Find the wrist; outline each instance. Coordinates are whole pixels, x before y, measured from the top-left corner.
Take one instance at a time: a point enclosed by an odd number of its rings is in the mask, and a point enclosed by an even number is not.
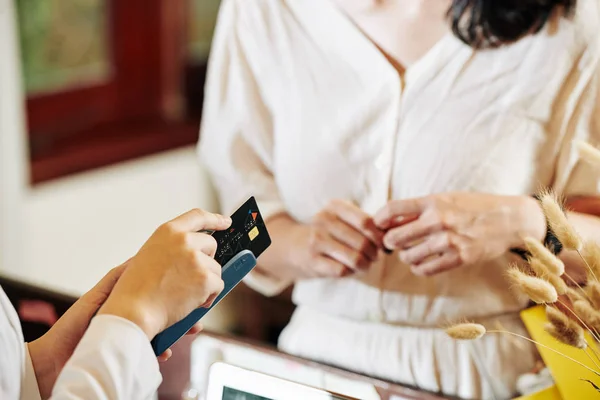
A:
[[[518,196],[516,199],[516,203],[514,219],[517,223],[518,228],[514,233],[514,235],[512,247],[519,248],[524,248],[524,237],[530,237],[543,242],[547,232],[547,222],[542,208],[538,200],[531,196]]]
[[[304,270],[307,264],[309,248],[310,227],[299,223],[294,224],[296,225],[290,227],[289,234],[289,243],[294,244],[287,253],[287,264],[291,266],[296,271],[300,272]],[[300,277],[304,274],[300,273]]]
[[[273,241],[272,245],[262,256],[257,268],[266,275],[273,277],[279,280],[294,282],[304,276],[303,271],[306,266],[308,244],[307,242],[310,232],[307,226],[295,220],[288,214],[279,214],[266,221],[269,230]]]
[[[97,315],[113,315],[128,320],[138,326],[145,334],[151,340],[164,329],[164,323],[162,323],[165,319],[160,317],[161,313],[156,311],[152,311],[150,307],[138,299],[132,299],[115,297],[111,296],[99,310]]]
[[[37,383],[41,398],[46,399],[50,398],[53,387],[58,375],[58,371],[53,356],[47,351],[52,348],[53,348],[52,343],[46,343],[48,340],[48,333],[36,340],[27,344]]]

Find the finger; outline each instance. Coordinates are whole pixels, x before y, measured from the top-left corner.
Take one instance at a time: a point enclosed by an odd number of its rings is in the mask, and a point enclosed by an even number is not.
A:
[[[313,266],[311,270],[315,272],[314,277],[317,278],[342,277],[352,273],[352,271],[339,262],[324,255],[318,257]]]
[[[212,258],[214,258],[217,248],[217,243],[214,237],[204,233],[192,232],[186,234],[186,240],[189,246],[196,250],[201,252],[207,255]]]
[[[160,362],[164,362],[168,361],[171,357],[172,355],[172,351],[171,349],[167,349],[167,350],[157,357],[158,361]]]
[[[398,223],[398,218],[407,217],[414,218],[422,213],[425,208],[425,204],[423,198],[415,198],[417,199],[396,200],[388,202],[384,207],[375,214],[374,218],[374,222],[379,229],[386,230]]]
[[[199,322],[198,322],[185,334],[190,335],[196,335],[202,331],[203,329],[203,325]]]
[[[419,219],[420,215],[418,214],[413,214],[411,215],[407,215],[399,216],[393,219],[389,222],[389,225],[386,230],[381,230],[384,232],[389,231],[389,230],[415,221]]]
[[[435,275],[460,266],[460,258],[457,251],[451,250],[438,257],[436,257],[419,265],[410,267],[415,275],[424,276],[430,276]]]
[[[420,218],[415,221],[390,230],[385,234],[383,242],[385,247],[391,249],[404,249],[410,246],[413,242],[424,239],[427,236],[440,231],[442,228],[441,224],[436,223],[432,220],[425,218]]]
[[[200,308],[209,308],[211,307],[218,296],[218,294],[216,293],[212,293],[214,294],[211,294],[204,304],[201,305]]]
[[[366,269],[371,263],[365,255],[338,241],[331,236],[325,236],[319,243],[318,251],[322,254],[340,263],[344,266],[353,270]]]
[[[178,230],[184,232],[198,232],[204,230],[212,230],[217,231],[227,229],[232,223],[230,218],[198,209],[193,209],[178,217],[168,223]]]
[[[363,211],[355,205],[350,202],[342,200],[333,200],[328,207],[329,210],[340,219],[361,233],[366,237],[374,244],[378,247],[382,247],[383,232],[376,226],[371,216]]]
[[[378,247],[370,240],[359,231],[347,224],[343,221],[335,218],[328,226],[329,232],[334,238],[366,256],[370,260],[372,261],[376,260],[378,253]]]
[[[127,263],[125,263],[120,266],[114,268],[107,273],[93,288],[83,295],[81,299],[87,301],[97,305],[97,306],[101,306],[110,294],[112,290],[123,273],[127,267]]]
[[[213,257],[201,251],[197,251],[193,254],[195,254],[195,263],[197,267],[201,269],[205,268],[211,275],[213,275],[219,279],[221,279],[222,267]]]
[[[213,274],[209,274],[205,277],[204,288],[204,293],[208,295],[200,306],[198,307],[205,308],[211,307],[213,303],[219,295],[224,289],[224,281],[219,277]]]
[[[428,258],[432,256],[444,253],[451,249],[451,243],[449,235],[447,232],[441,232],[429,236],[422,242],[399,253],[399,257],[403,263],[411,265],[418,265],[425,261]]]

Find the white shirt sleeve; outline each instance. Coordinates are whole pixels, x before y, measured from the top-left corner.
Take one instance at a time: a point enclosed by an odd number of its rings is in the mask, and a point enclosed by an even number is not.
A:
[[[57,379],[51,396],[52,400],[74,399],[99,400],[130,400],[151,398],[155,394],[162,379],[159,371],[158,362],[148,339],[141,329],[130,321],[115,316],[101,315],[93,318],[87,330],[72,356]]]
[[[14,400],[18,399],[27,400],[31,399],[36,400],[40,397],[37,388],[37,382],[33,368],[29,359],[20,324],[18,314],[0,286],[0,399]]]
[[[577,140],[586,142],[596,147],[600,147],[600,40],[596,34],[589,38],[585,51],[580,59],[569,85],[565,85],[565,90],[568,94],[568,99],[564,103],[564,108],[554,113],[563,120],[556,124],[562,131],[560,134],[562,138],[553,188],[557,193],[565,197],[578,196],[594,196],[600,194],[600,169],[582,160],[574,144]],[[593,32],[597,32],[595,25]]]
[[[212,47],[208,73],[199,147],[199,157],[209,172],[219,196],[222,212],[228,214],[236,209],[251,195],[255,196],[265,220],[286,210],[273,175],[273,129],[270,108],[259,89],[256,78],[258,66],[252,62],[252,52],[245,49],[240,40],[246,29],[253,24],[253,15],[241,6],[246,0],[224,0],[221,6]],[[255,271],[247,277],[246,283],[254,289],[266,295],[274,295],[284,290],[292,282],[279,281]],[[254,3],[251,8],[255,10]]]
[[[27,344],[24,344],[25,360],[25,366],[24,375],[22,380],[20,400],[41,400],[37,379],[33,365],[28,348]]]

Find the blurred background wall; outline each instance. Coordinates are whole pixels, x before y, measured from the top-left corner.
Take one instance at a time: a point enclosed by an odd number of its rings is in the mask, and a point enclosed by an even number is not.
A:
[[[210,184],[196,157],[195,150],[201,113],[206,64],[219,5],[219,0],[0,0],[0,172],[0,276],[59,293],[78,297],[110,269],[129,258],[159,224],[193,207],[217,210],[217,205]],[[227,312],[213,313],[207,324],[215,330],[231,330],[238,320],[233,306]]]
[[[24,248],[21,248],[25,193],[29,187],[28,178],[28,172],[29,160],[26,153],[26,132],[24,124],[25,117],[22,106],[24,97],[21,87],[21,76],[18,43],[16,35],[16,23],[13,4],[7,0],[0,0],[0,61],[0,95],[0,269],[9,269],[16,270],[23,265]]]

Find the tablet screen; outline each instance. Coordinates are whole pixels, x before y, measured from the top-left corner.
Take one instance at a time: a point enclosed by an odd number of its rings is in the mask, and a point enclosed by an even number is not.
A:
[[[235,389],[228,387],[223,387],[223,393],[222,400],[273,400],[268,398],[256,395]]]
[[[249,393],[239,390],[224,386],[222,400],[274,400],[269,398]],[[331,400],[345,400],[341,397],[335,396],[336,395],[331,395]]]

